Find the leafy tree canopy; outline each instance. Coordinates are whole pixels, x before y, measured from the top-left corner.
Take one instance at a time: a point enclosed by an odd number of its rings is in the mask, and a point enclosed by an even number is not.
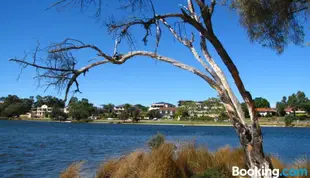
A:
[[[36,97],[36,101],[34,103],[34,107],[40,107],[45,104],[46,105],[50,107],[60,108],[64,108],[65,104],[65,102],[63,100],[56,97],[50,96],[43,96],[43,97],[39,95],[37,96]]]
[[[72,118],[77,120],[86,119],[91,116],[95,112],[95,108],[91,102],[90,104],[88,100],[84,98],[80,100],[76,100],[75,97],[69,104],[69,116],[73,117]]]
[[[24,114],[30,111],[33,104],[33,97],[27,98],[19,98],[18,96],[14,95],[7,95],[9,96],[0,98],[0,100],[4,103],[0,104],[0,116],[9,117],[18,117],[22,114]]]
[[[268,100],[264,98],[260,97],[258,97],[254,99],[255,107],[258,108],[270,108],[270,104]]]
[[[306,18],[309,14],[309,10],[310,0],[232,0],[231,3],[232,7],[238,11],[240,18],[241,25],[247,30],[249,37],[251,41],[256,41],[264,46],[269,47],[276,50],[280,53],[284,51],[285,46],[290,42],[294,43],[299,45],[304,43],[304,25],[307,24]]]

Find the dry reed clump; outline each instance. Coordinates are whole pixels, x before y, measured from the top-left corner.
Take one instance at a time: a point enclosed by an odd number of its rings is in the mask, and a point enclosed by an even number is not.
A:
[[[193,176],[204,177],[210,169],[211,172],[218,171],[226,178],[230,178],[231,173],[230,166],[234,165],[244,167],[244,157],[242,149],[232,149],[228,147],[223,148],[214,153],[205,148],[200,148],[196,149],[193,144],[188,144],[177,151],[175,145],[166,143],[164,143],[159,147],[147,153],[137,151],[119,159],[110,161],[102,165],[97,172],[97,178],[146,178],[189,178]]]
[[[153,150],[149,153],[145,153],[140,151],[134,152],[128,155],[117,160],[113,160],[106,163],[101,166],[97,172],[96,178],[125,178],[123,177],[129,178],[146,177],[151,178],[174,177],[179,177],[180,173],[178,168],[173,158],[174,156],[174,145],[170,144],[163,144],[158,148]]]
[[[272,155],[270,156],[269,157],[270,162],[271,161],[273,168],[277,169],[282,170],[288,166],[286,165],[282,162],[281,161],[278,157]]]
[[[211,152],[206,148],[195,148],[194,144],[188,144],[177,150],[175,144],[165,143],[156,148],[150,151],[150,152],[136,151],[126,156],[124,156],[118,159],[111,160],[101,165],[97,171],[96,178],[232,178],[231,170],[232,166],[237,166],[240,168],[246,168],[244,152],[242,148],[233,149],[227,146],[219,149],[215,152]],[[310,162],[306,159],[299,159],[292,165],[283,164],[276,156],[268,156],[269,160],[272,162],[273,166],[281,171],[285,168],[304,168],[310,171]],[[81,163],[74,163],[66,171],[61,174],[60,178],[80,178],[79,173],[79,168],[81,167]],[[310,175],[306,176],[296,176],[296,178],[310,178]]]
[[[67,169],[60,174],[60,178],[83,178],[80,175],[80,169],[84,162],[75,162],[77,163],[72,163]]]
[[[305,157],[303,158],[298,159],[292,164],[294,165],[290,166],[296,169],[300,169],[304,171],[305,172],[300,172],[300,174],[304,174],[304,175],[293,176],[295,177],[293,178],[310,178],[310,160]],[[307,173],[307,175],[306,175],[303,173]]]

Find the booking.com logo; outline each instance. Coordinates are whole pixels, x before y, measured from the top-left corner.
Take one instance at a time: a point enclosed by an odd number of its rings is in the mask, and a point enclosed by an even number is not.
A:
[[[241,176],[260,177],[265,177],[265,176],[269,177],[273,176],[273,178],[283,177],[292,176],[290,177],[297,176],[308,176],[308,170],[305,168],[284,168],[280,173],[280,170],[278,169],[267,169],[261,168],[263,169],[259,169],[256,167],[253,169],[241,169],[238,167],[237,166],[233,166],[232,169],[232,176]]]

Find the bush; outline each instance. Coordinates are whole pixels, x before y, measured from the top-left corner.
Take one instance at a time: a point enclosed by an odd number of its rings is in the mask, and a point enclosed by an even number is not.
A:
[[[201,116],[199,117],[191,117],[190,120],[195,121],[214,121],[214,118],[209,116]]]
[[[222,167],[214,167],[216,168],[211,168],[205,171],[207,172],[204,173],[204,177],[207,178],[227,178],[231,177],[228,175],[230,175],[226,169]]]
[[[150,149],[156,149],[160,147],[165,141],[165,136],[159,133],[154,136],[148,141],[148,145]]]
[[[308,115],[306,114],[296,114],[297,119],[301,120],[305,120],[308,119]]]
[[[296,116],[291,115],[287,115],[287,117],[286,115],[284,119],[285,125],[286,127],[291,126],[292,126],[292,124],[296,118],[294,117]]]
[[[229,119],[229,118],[226,112],[224,111],[222,111],[219,116],[219,120],[224,120]]]

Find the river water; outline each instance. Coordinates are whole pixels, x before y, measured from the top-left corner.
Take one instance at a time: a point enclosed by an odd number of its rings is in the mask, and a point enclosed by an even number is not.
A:
[[[233,147],[239,147],[239,142],[235,132],[232,127],[209,127],[187,126],[135,125],[113,124],[65,123],[48,122],[12,121],[0,120],[0,178],[15,178],[19,177],[26,178],[43,178],[58,177],[60,172],[73,162],[82,160],[87,161],[82,170],[84,175],[94,175],[96,169],[103,161],[123,155],[140,148],[146,148],[147,139],[159,132],[165,135],[168,140],[182,143],[188,141],[195,141],[196,145],[207,146],[209,149],[214,150],[227,144]],[[310,155],[310,128],[288,128],[264,127],[263,130],[265,152],[271,153],[278,156],[285,162],[290,162],[297,158]]]

